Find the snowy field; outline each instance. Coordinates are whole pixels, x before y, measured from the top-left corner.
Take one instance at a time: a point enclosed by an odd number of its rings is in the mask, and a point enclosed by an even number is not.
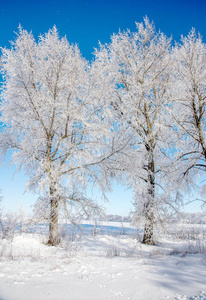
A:
[[[108,234],[101,232],[95,235],[91,232],[84,234],[77,231],[69,235],[65,233],[60,246],[56,247],[49,247],[45,245],[46,239],[45,235],[30,233],[15,234],[13,238],[0,240],[0,300],[69,300],[77,300],[81,299],[96,300],[116,299],[129,300],[153,300],[170,299],[183,300],[206,299],[206,241],[200,237],[196,240],[192,240],[191,232],[184,231],[186,239],[183,235],[183,231],[179,231],[178,235],[166,235],[162,238],[157,236],[158,246],[150,246],[142,245],[133,233],[128,234],[125,230],[129,225],[123,227],[121,223],[111,223],[102,225],[121,229],[119,233]]]

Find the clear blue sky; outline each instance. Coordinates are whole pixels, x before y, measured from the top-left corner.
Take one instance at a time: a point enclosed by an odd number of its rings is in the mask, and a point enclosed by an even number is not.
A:
[[[66,35],[68,40],[73,43],[77,43],[84,57],[90,60],[95,47],[98,47],[98,41],[105,43],[110,41],[110,36],[114,33],[128,28],[132,31],[135,30],[135,22],[141,22],[146,14],[155,24],[157,29],[159,29],[169,36],[173,35],[173,39],[179,41],[181,34],[187,35],[191,28],[194,27],[200,32],[203,37],[204,42],[206,42],[206,25],[205,21],[206,11],[206,0],[168,0],[126,0],[124,1],[100,0],[40,0],[33,1],[29,0],[0,0],[0,47],[9,47],[9,42],[15,38],[15,33],[19,24],[29,31],[32,31],[35,37],[56,25],[61,36]],[[37,196],[28,194],[24,194],[24,187],[26,180],[22,173],[17,175],[12,179],[15,168],[8,168],[7,163],[0,167],[0,187],[2,190],[4,199],[3,204],[6,210],[13,210],[17,208],[22,204],[28,212],[31,204],[35,201]],[[107,213],[114,213],[123,215],[127,215],[131,208],[132,193],[119,186],[115,186],[113,193],[108,195],[111,203],[107,205]],[[198,210],[198,206],[195,203],[191,208],[192,212]]]

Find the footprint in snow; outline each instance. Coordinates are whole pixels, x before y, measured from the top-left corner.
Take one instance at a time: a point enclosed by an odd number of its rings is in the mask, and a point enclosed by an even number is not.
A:
[[[14,285],[24,285],[26,283],[22,282],[14,282]]]

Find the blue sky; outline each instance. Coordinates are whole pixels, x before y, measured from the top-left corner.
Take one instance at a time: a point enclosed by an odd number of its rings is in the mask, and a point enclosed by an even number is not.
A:
[[[93,57],[92,53],[95,47],[98,47],[98,42],[104,43],[108,43],[112,34],[128,28],[133,32],[135,29],[135,22],[141,22],[146,14],[155,24],[157,29],[159,29],[169,36],[172,35],[174,40],[179,41],[181,34],[187,35],[191,28],[194,27],[200,32],[203,37],[203,41],[206,42],[206,25],[205,21],[206,9],[206,0],[188,0],[184,1],[180,0],[142,0],[129,0],[121,1],[104,0],[100,1],[96,0],[61,0],[57,1],[53,0],[30,1],[22,0],[0,0],[0,47],[9,47],[9,42],[15,38],[15,32],[19,24],[29,31],[32,31],[35,37],[46,32],[55,24],[59,30],[60,36],[66,35],[70,42],[78,44],[83,56],[90,61]],[[4,166],[0,166],[0,186],[4,198],[3,203],[5,210],[13,210],[17,208],[22,204],[26,211],[30,211],[30,206],[36,199],[37,195],[24,194],[24,186],[26,182],[26,178],[23,173],[17,174],[13,179],[14,167],[9,169],[6,162]],[[114,213],[123,215],[127,215],[131,208],[132,193],[121,186],[114,185],[114,193],[108,194],[111,203],[107,205],[107,213]],[[194,211],[200,210],[198,204],[193,204],[189,210]]]

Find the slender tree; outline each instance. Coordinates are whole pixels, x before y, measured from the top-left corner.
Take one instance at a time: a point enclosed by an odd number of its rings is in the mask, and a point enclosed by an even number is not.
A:
[[[1,114],[0,119],[2,123],[0,137],[0,147],[3,154],[12,151],[12,160],[20,169],[24,168],[30,179],[26,188],[37,190],[44,195],[40,198],[49,212],[49,221],[50,225],[49,244],[55,245],[59,242],[58,219],[60,207],[70,205],[70,207],[78,205],[84,213],[98,208],[92,200],[87,198],[85,193],[87,186],[91,180],[98,184],[101,189],[105,189],[106,177],[105,161],[110,158],[115,151],[111,136],[112,132],[105,117],[107,113],[107,108],[101,97],[101,91],[96,92],[95,75],[91,70],[87,62],[83,59],[77,46],[69,44],[66,38],[59,38],[56,27],[49,31],[36,42],[33,35],[20,27],[16,39],[12,44],[11,49],[2,49],[1,70],[4,80],[2,85],[1,102]]]
[[[107,80],[110,87],[110,91],[106,96],[109,102],[115,122],[119,125],[120,128],[126,130],[127,134],[130,138],[130,145],[121,157],[118,158],[119,162],[119,169],[127,174],[127,182],[132,186],[134,193],[134,200],[138,215],[144,216],[145,222],[145,226],[143,242],[147,244],[153,244],[153,228],[161,210],[170,200],[169,191],[171,191],[172,181],[167,181],[168,187],[166,192],[165,187],[165,182],[169,175],[170,158],[172,154],[172,138],[170,130],[169,121],[170,117],[168,113],[169,101],[168,89],[170,86],[170,40],[162,32],[156,32],[154,24],[145,18],[143,23],[136,23],[137,31],[132,33],[128,30],[125,32],[120,32],[112,36],[110,44],[105,46],[100,45],[100,50],[96,52],[96,61],[100,67],[100,76]]]
[[[173,71],[174,79],[173,90],[172,90],[174,102],[173,107],[173,117],[176,123],[180,140],[179,148],[181,149],[181,153],[179,156],[179,163],[182,161],[180,173],[189,179],[193,181],[194,175],[200,174],[206,170],[206,45],[204,44],[200,35],[196,33],[195,29],[192,29],[188,36],[181,38],[181,42],[174,47],[173,52]]]

